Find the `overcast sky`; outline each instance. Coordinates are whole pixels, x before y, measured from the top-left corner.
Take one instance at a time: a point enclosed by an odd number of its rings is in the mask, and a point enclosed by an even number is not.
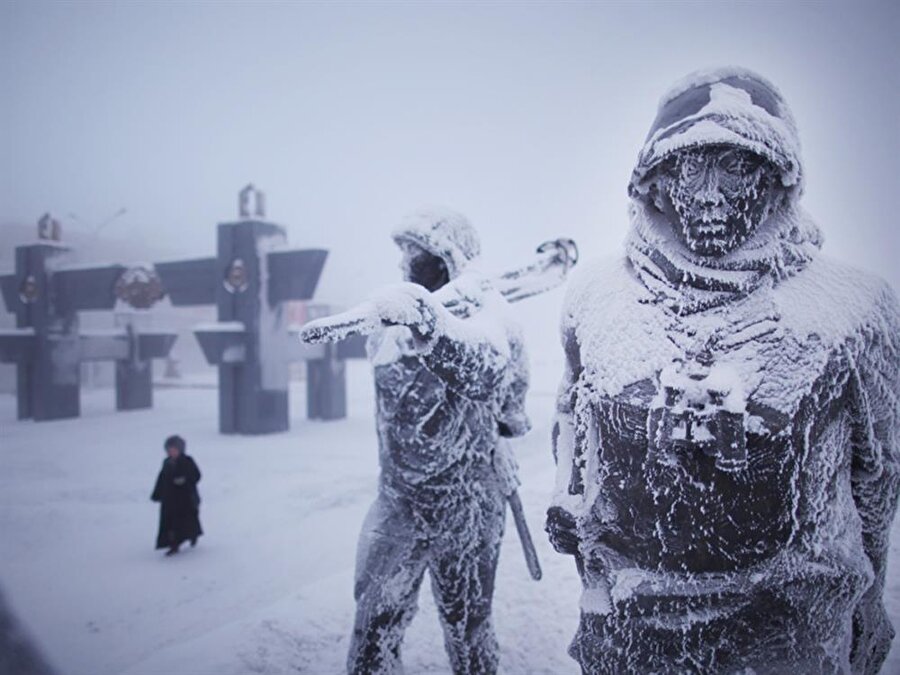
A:
[[[826,252],[874,270],[899,286],[897,195],[900,170],[899,3],[575,3],[411,3],[15,2],[0,2],[0,224],[31,223],[47,209],[59,215],[68,229],[98,224],[124,206],[128,212],[105,228],[109,236],[141,238],[175,255],[212,255],[215,223],[235,217],[237,189],[252,180],[266,191],[270,219],[287,226],[292,245],[332,248],[321,293],[345,303],[399,274],[388,232],[403,214],[422,204],[443,204],[465,212],[482,232],[487,267],[498,268],[525,257],[543,239],[564,234],[575,237],[586,255],[620,253],[626,230],[627,181],[661,95],[670,84],[696,68],[736,63],[756,70],[778,84],[794,111],[804,146],[808,183],[804,202],[826,232]]]

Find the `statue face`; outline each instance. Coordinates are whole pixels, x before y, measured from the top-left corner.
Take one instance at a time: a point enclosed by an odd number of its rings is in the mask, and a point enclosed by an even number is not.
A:
[[[706,256],[721,256],[737,248],[749,238],[784,194],[775,166],[760,156],[743,149],[726,146],[709,146],[681,151],[661,165],[657,173],[656,189],[652,192],[654,204],[668,216],[678,237],[692,252]]]
[[[447,266],[441,258],[432,254],[414,242],[403,242],[401,248],[403,255],[400,265],[404,280],[419,284],[433,293],[450,281]]]

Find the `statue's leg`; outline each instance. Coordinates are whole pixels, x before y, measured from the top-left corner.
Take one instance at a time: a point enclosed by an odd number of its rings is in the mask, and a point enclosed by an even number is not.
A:
[[[490,675],[496,672],[499,659],[499,650],[491,619],[491,611],[496,569],[504,526],[505,505],[502,494],[490,495],[473,513],[474,526],[470,532],[455,532],[453,537],[447,537],[437,551],[433,551],[433,558],[429,565],[434,596],[444,633],[446,649],[455,675]]]
[[[415,537],[412,523],[402,509],[385,497],[379,496],[366,517],[358,544],[354,595],[357,602],[356,618],[347,663],[348,673],[401,673],[400,649],[404,633],[416,612],[418,594],[425,568],[426,542]]]

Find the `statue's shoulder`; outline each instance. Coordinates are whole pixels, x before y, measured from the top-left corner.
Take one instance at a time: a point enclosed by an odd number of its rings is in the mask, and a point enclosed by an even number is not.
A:
[[[580,362],[598,394],[612,396],[618,395],[626,386],[649,378],[675,356],[675,346],[665,337],[666,315],[649,301],[649,294],[634,272],[630,260],[623,258],[596,260],[584,265],[570,281],[563,313],[561,331],[565,349],[577,351]]]
[[[631,270],[631,264],[624,256],[600,258],[586,261],[574,270],[569,281],[563,307],[563,315],[578,322],[588,316],[595,316],[599,313],[605,316],[616,315],[626,310],[627,306],[635,301],[642,287]]]
[[[884,279],[843,262],[820,254],[800,272],[780,283],[774,290],[782,319],[804,333],[816,332],[821,336],[831,336],[839,340],[851,333],[871,329],[896,333],[900,330],[900,309],[895,291]]]

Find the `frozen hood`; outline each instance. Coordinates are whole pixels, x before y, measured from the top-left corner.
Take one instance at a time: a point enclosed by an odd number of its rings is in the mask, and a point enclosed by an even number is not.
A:
[[[778,90],[763,77],[744,69],[732,67],[693,73],[664,94],[646,142],[640,152],[629,185],[632,227],[627,244],[628,255],[638,275],[652,293],[681,313],[696,311],[726,303],[749,293],[768,281],[775,283],[800,271],[816,254],[823,241],[819,229],[798,204],[804,182],[798,137],[793,117]],[[722,256],[702,256],[687,249],[674,234],[671,223],[650,203],[649,192],[653,169],[670,155],[682,149],[724,144],[744,148],[769,159],[778,169],[788,196],[740,247]]]
[[[474,228],[463,215],[446,208],[423,208],[407,216],[393,232],[392,236],[395,242],[410,241],[419,245],[429,252],[441,258],[447,266],[450,278],[457,278],[470,263],[479,256],[481,251],[479,237]]]
[[[802,191],[803,176],[799,140],[793,117],[779,91],[763,77],[742,68],[729,67],[697,72],[686,77],[669,90],[661,99],[657,114],[637,161],[628,189],[632,196],[646,194],[648,187],[646,179],[654,167],[670,155],[682,149],[710,145],[729,145],[744,148],[768,159],[779,169],[783,185],[798,194]]]

